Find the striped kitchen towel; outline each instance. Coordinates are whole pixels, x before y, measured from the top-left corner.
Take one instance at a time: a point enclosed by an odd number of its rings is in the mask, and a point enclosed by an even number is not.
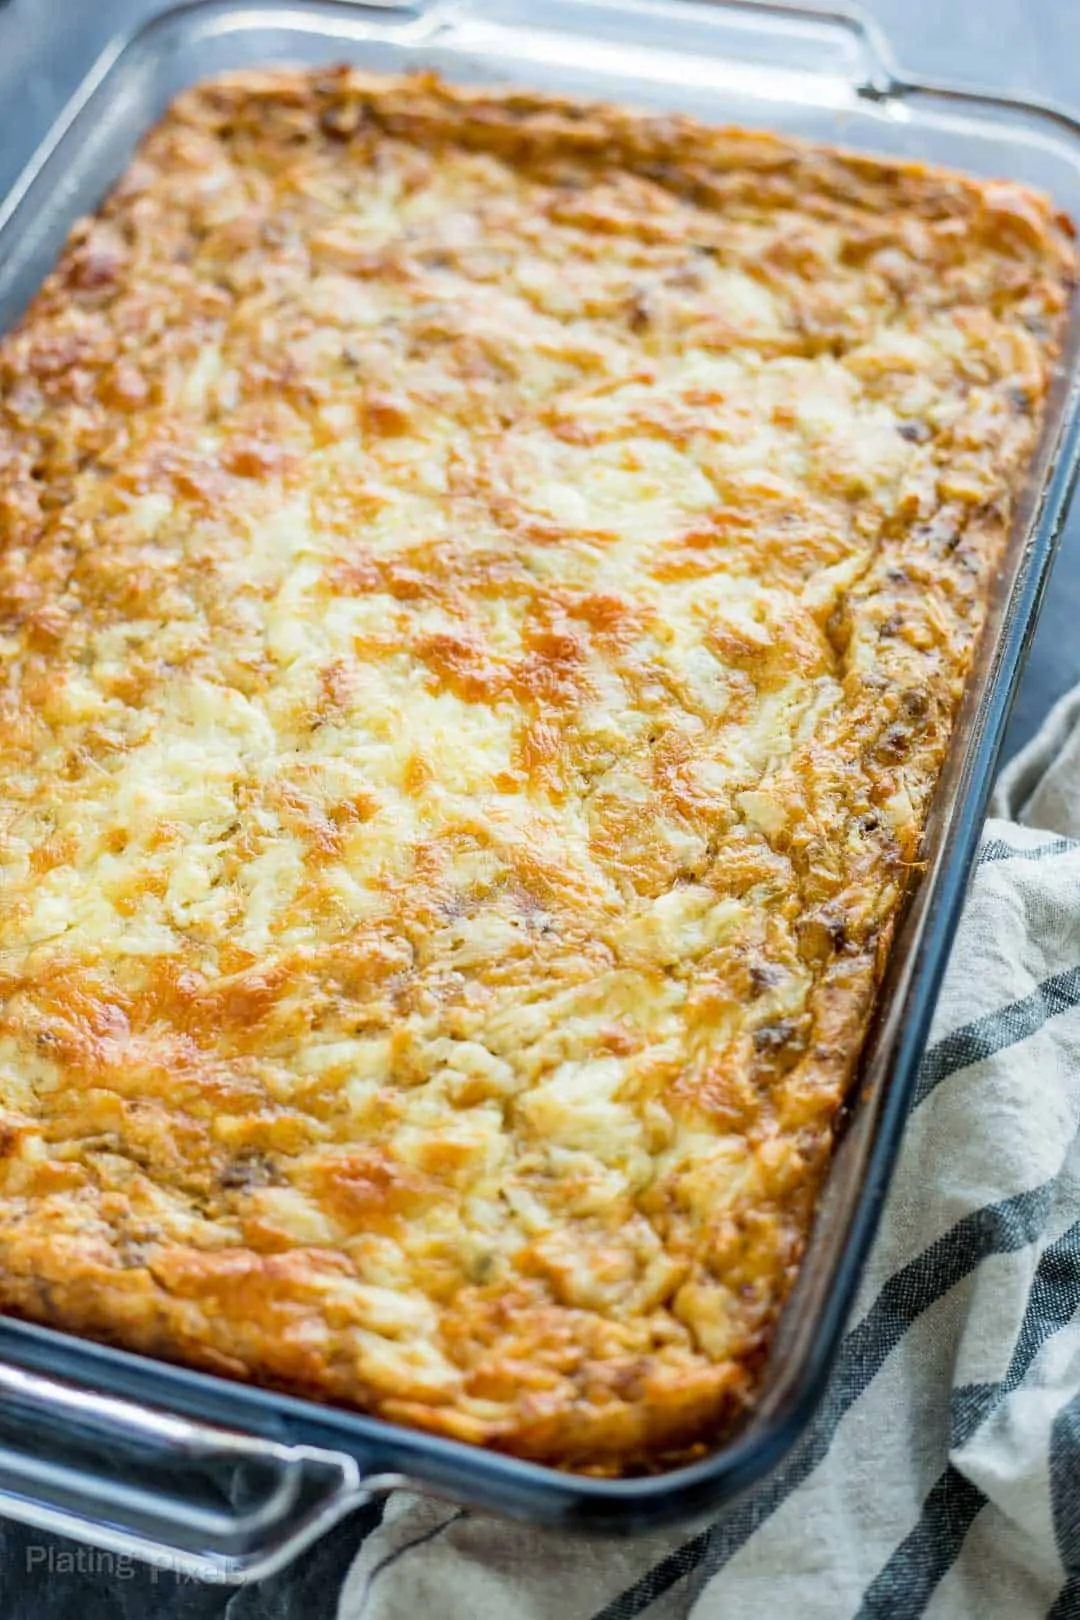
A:
[[[1080,695],[1066,700],[1000,784],[920,1076],[918,1093],[888,1208],[824,1403],[811,1429],[775,1473],[698,1535],[668,1533],[622,1544],[540,1532],[401,1493],[370,1514],[339,1602],[339,1620],[771,1620],[916,1620],[1023,1620],[1080,1616],[1080,1012]]]

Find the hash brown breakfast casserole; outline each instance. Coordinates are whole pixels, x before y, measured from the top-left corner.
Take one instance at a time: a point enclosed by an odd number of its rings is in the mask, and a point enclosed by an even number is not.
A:
[[[1010,519],[1011,500],[1034,449],[1074,279],[1071,229],[1028,189],[600,104],[343,70],[242,73],[186,91],[150,135],[97,217],[83,221],[0,359],[0,1301],[9,1311],[128,1347],[571,1468],[611,1474],[658,1467],[711,1445],[751,1402],[775,1321],[797,1267]]]

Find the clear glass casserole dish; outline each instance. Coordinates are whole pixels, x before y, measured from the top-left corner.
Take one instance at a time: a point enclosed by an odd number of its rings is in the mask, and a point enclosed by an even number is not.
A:
[[[1080,439],[1080,313],[1074,311],[1044,435],[1017,520],[924,841],[926,865],[898,932],[860,1076],[803,1267],[776,1337],[758,1404],[746,1426],[701,1462],[646,1479],[596,1481],[422,1435],[355,1414],[194,1373],[9,1319],[0,1321],[0,1513],[120,1552],[170,1558],[207,1577],[243,1581],[267,1574],[371,1494],[400,1484],[547,1524],[630,1533],[708,1514],[766,1472],[801,1433],[821,1393],[876,1225],[899,1145],[922,1046],[959,910],[1004,727],[1075,476]],[[221,70],[273,63],[353,62],[378,70],[433,67],[451,80],[508,82],[690,113],[710,122],[764,127],[846,146],[1018,179],[1051,190],[1060,207],[1080,218],[1080,126],[1057,111],[897,79],[872,31],[849,16],[744,0],[551,0],[537,24],[512,0],[438,0],[414,6],[356,4],[353,0],[198,0],[166,12],[98,60],[0,212],[0,322],[14,321],[51,265],[75,216],[92,209],[127,162],[138,139],[180,89]]]

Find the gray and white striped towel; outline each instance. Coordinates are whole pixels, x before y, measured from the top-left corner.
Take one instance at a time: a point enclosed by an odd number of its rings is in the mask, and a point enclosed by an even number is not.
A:
[[[1080,692],[1065,700],[1000,783],[920,1078],[918,1095],[886,1215],[823,1407],[807,1435],[774,1474],[699,1535],[669,1533],[623,1544],[537,1532],[403,1494],[392,1497],[362,1543],[339,1600],[339,1620],[767,1620],[786,1614],[797,1620],[1022,1620],[1080,1614]]]

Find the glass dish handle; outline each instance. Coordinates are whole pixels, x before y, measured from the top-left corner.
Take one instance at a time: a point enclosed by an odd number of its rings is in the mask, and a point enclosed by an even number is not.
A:
[[[546,61],[565,68],[582,59],[572,48],[576,34],[595,52],[599,39],[605,52],[632,73],[635,56],[643,60],[643,80],[662,82],[694,60],[714,87],[723,75],[756,75],[762,83],[787,71],[834,81],[847,92],[876,99],[887,99],[900,83],[886,39],[870,12],[856,2],[816,5],[813,0],[677,0],[661,8],[612,6],[609,0],[546,0],[542,10],[523,4],[523,0],[409,0],[416,8],[418,28],[434,33],[442,30],[480,54],[508,55],[516,40],[532,68]]]
[[[374,1492],[374,1482],[365,1480],[355,1459],[342,1452],[265,1440],[92,1391],[9,1364],[0,1364],[0,1516],[88,1543],[116,1555],[149,1561],[186,1578],[237,1584],[270,1575]],[[32,1573],[36,1549],[26,1551],[28,1573]]]

